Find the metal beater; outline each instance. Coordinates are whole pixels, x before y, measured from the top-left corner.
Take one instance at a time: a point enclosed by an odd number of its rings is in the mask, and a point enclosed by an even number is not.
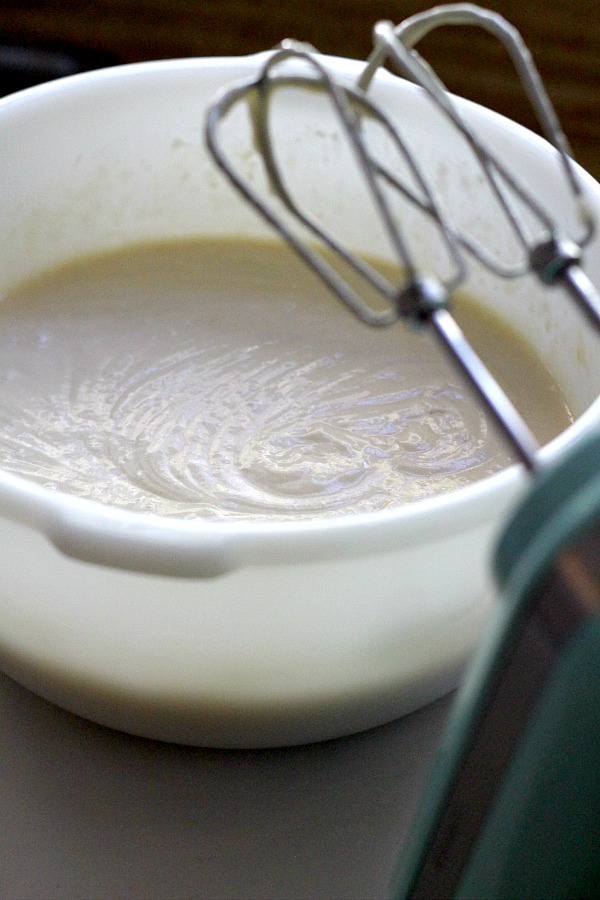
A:
[[[538,467],[536,442],[516,410],[466,340],[450,312],[451,294],[462,284],[471,258],[500,278],[515,279],[532,272],[546,285],[562,285],[596,329],[600,328],[600,297],[581,267],[582,252],[595,232],[566,140],[534,64],[518,32],[498,15],[470,4],[452,4],[415,15],[397,26],[382,21],[374,27],[374,48],[355,86],[337,84],[313,48],[287,41],[271,54],[256,78],[223,92],[209,111],[206,132],[210,152],[232,183],[361,320],[372,326],[387,326],[399,319],[431,328],[474,387],[526,467],[535,471],[534,486],[504,532],[496,557],[496,576],[504,596],[498,618],[461,691],[407,860],[401,866],[394,897],[597,897],[600,855],[596,849],[600,818],[600,554],[600,439],[593,438],[548,472]],[[506,48],[547,140],[555,147],[582,233],[568,238],[543,205],[459,115],[454,99],[414,47],[428,32],[442,25],[475,25],[492,33]],[[400,285],[390,283],[362,259],[348,252],[333,235],[295,201],[278,166],[272,138],[271,101],[276,89],[290,85],[326,93],[347,137],[405,277]],[[420,87],[466,142],[473,165],[483,176],[522,255],[506,264],[460,228],[442,207],[400,133],[369,95],[375,71],[388,62]],[[219,142],[219,125],[230,109],[245,102],[251,111],[255,144],[263,160],[270,188],[283,210],[379,294],[386,306],[374,310],[352,283],[324,259],[254,187],[235,170]],[[451,274],[442,279],[421,273],[389,202],[390,190],[418,208],[433,223],[453,265]],[[411,182],[371,155],[363,126],[373,120],[384,128],[407,166]],[[560,789],[561,753],[567,761],[573,788],[570,795]],[[290,59],[299,64],[301,73],[285,68]],[[527,228],[520,213],[527,210]],[[546,772],[560,773],[549,781]]]
[[[580,266],[582,250],[592,238],[595,224],[586,206],[568,144],[530,54],[517,31],[499,15],[467,3],[436,7],[407,19],[396,27],[385,21],[374,26],[374,48],[354,88],[337,83],[312,47],[288,39],[271,54],[254,80],[230,88],[212,104],[205,127],[209,151],[232,183],[360,319],[372,326],[387,326],[399,319],[429,326],[467,377],[524,464],[531,470],[536,464],[537,444],[526,424],[465,339],[449,311],[452,293],[464,282],[469,255],[500,278],[517,278],[532,270],[545,284],[563,284],[596,327],[600,321],[600,297]],[[548,141],[557,149],[561,166],[581,224],[581,235],[567,239],[541,203],[465,123],[444,85],[414,47],[426,34],[442,25],[476,25],[492,33],[505,46]],[[364,261],[349,252],[321,223],[301,209],[288,190],[274,151],[271,119],[272,97],[279,88],[293,86],[326,93],[351,144],[373,201],[405,277],[401,285],[390,283]],[[442,209],[429,182],[397,129],[369,96],[369,88],[377,70],[389,61],[427,92],[428,97],[462,135],[470,148],[474,166],[480,169],[497,200],[499,209],[522,250],[522,259],[508,265],[459,229]],[[253,122],[255,145],[263,161],[271,190],[292,218],[330,250],[385,300],[387,309],[374,311],[351,284],[290,226],[287,220],[234,168],[219,141],[219,124],[234,106],[247,103]],[[436,226],[455,269],[444,281],[419,272],[385,191],[393,190],[426,214]],[[407,165],[418,190],[372,155],[363,134],[363,122],[376,121],[385,129]],[[516,207],[526,207],[538,228],[534,239],[527,235]],[[305,72],[289,74],[284,65],[291,60],[302,65]]]

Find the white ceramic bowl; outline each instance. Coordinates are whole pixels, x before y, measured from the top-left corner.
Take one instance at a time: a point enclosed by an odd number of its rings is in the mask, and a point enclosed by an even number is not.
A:
[[[115,728],[167,740],[221,746],[263,746],[323,739],[384,723],[452,689],[487,617],[492,595],[488,572],[490,548],[525,479],[516,467],[468,488],[390,512],[298,523],[175,521],[109,508],[46,490],[0,472],[0,666],[15,679],[65,708]],[[47,267],[83,254],[147,239],[210,234],[263,235],[266,229],[217,173],[203,146],[202,129],[207,103],[223,85],[255,73],[260,57],[149,63],[76,76],[9,97],[0,103],[0,286],[2,290]],[[474,270],[471,286],[484,302],[508,315],[535,345],[580,417],[577,423],[543,452],[549,458],[595,425],[599,417],[600,353],[577,312],[555,292],[547,294],[531,278],[508,286]],[[445,190],[464,191],[465,217],[485,241],[498,245],[497,216],[473,199],[449,162],[464,151],[438,136],[439,122],[413,86],[383,74],[375,88],[378,100],[398,114]],[[478,130],[513,161],[534,191],[550,199],[561,218],[572,219],[551,150],[542,140],[484,109],[464,107]],[[368,223],[341,171],[330,214],[344,226],[349,243],[357,249],[376,250]],[[293,125],[304,115],[307,135],[318,142],[334,141],[331,122],[313,116],[309,100],[292,104]],[[318,205],[324,184],[307,169],[302,178],[309,198]],[[591,208],[600,216],[600,188],[582,173]],[[327,64],[349,79],[358,72],[358,63],[328,59]],[[594,247],[587,255],[589,274],[600,283],[600,256]],[[281,151],[297,162],[298,147],[291,136]]]

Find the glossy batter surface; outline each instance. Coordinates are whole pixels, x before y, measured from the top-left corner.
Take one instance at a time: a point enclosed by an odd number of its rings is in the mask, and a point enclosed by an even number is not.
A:
[[[0,466],[51,488],[141,511],[180,517],[297,518],[376,510],[452,490],[503,468],[513,460],[462,382],[429,336],[399,325],[375,331],[356,321],[284,247],[247,241],[205,240],[134,248],[75,263],[23,285],[0,304],[0,355],[4,380],[0,404]],[[465,298],[458,303],[456,317],[520,408],[542,444],[571,423],[569,409],[555,384],[535,356],[512,331]]]

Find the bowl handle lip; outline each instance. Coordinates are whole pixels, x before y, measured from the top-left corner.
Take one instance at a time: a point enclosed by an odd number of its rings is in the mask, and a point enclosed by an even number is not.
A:
[[[181,578],[212,578],[238,568],[241,561],[236,557],[234,544],[224,532],[207,527],[193,534],[169,526],[169,522],[162,522],[158,528],[154,516],[127,516],[122,519],[111,514],[120,511],[110,509],[107,517],[95,508],[91,515],[74,517],[59,514],[52,517],[45,531],[46,536],[58,551],[78,561],[126,571]]]

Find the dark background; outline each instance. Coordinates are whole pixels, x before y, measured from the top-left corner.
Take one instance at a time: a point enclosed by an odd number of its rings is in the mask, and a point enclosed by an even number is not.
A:
[[[371,47],[371,25],[380,18],[398,20],[435,4],[433,0],[296,0],[292,4],[281,0],[61,0],[36,0],[29,2],[0,0],[0,93],[10,91],[36,80],[107,64],[177,56],[245,54],[270,48],[287,36],[309,41],[323,52],[365,58]],[[579,162],[600,178],[600,0],[493,0],[489,5],[505,16],[520,30],[534,56]],[[419,45],[453,90],[483,102],[531,126],[533,122],[502,51],[492,38],[472,28],[446,28]],[[51,57],[32,55],[31,50],[50,52]]]

